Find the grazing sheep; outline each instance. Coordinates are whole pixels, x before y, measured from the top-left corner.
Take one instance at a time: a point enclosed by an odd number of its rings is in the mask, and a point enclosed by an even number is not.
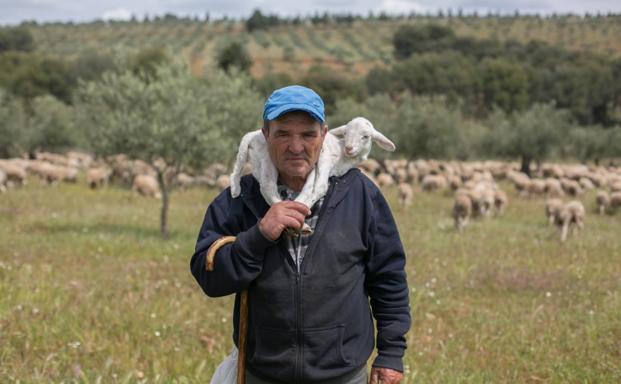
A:
[[[413,194],[413,190],[410,184],[403,182],[402,182],[398,184],[399,202],[400,203],[402,207],[410,206],[412,203]]]
[[[455,227],[458,231],[462,232],[464,228],[468,223],[472,212],[472,202],[468,194],[459,192],[456,195],[452,211]]]
[[[230,178],[228,175],[223,174],[217,177],[216,184],[217,188],[221,191],[225,190],[227,188],[231,185]]]
[[[390,174],[381,172],[383,173],[378,174],[375,180],[376,180],[376,184],[381,188],[382,188],[394,185],[394,180],[392,176]]]
[[[561,184],[559,180],[552,178],[549,178],[545,179],[545,193],[548,198],[559,198],[564,196],[565,194]]]
[[[180,173],[175,176],[175,182],[182,190],[186,190],[189,186],[193,185],[194,181],[194,177],[191,176],[183,172]]]
[[[87,185],[92,189],[95,189],[103,187],[107,185],[111,172],[109,169],[101,168],[92,168],[87,171],[86,176]]]
[[[582,229],[584,225],[585,210],[582,204],[578,201],[571,201],[563,206],[555,212],[554,218],[554,222],[561,233],[561,241],[563,242],[566,240],[569,230],[575,231],[577,229]]]
[[[139,175],[134,178],[132,187],[132,191],[136,192],[144,196],[150,197],[161,198],[161,194],[159,190],[159,186],[157,181],[155,177],[151,175]]]
[[[7,189],[6,186],[8,180],[5,172],[1,170],[0,171],[0,192],[6,192]]]
[[[5,173],[7,181],[6,182],[7,185],[18,185],[22,186],[26,184],[27,173],[25,169],[13,163],[5,162],[0,164],[0,169]]]
[[[561,179],[561,185],[562,185],[565,192],[569,195],[573,197],[577,197],[583,193],[583,189],[577,181],[569,179]]]
[[[556,198],[552,198],[545,201],[545,214],[549,224],[553,224],[556,213],[563,205],[563,203],[560,199]]]
[[[380,171],[381,167],[380,163],[376,160],[371,158],[367,158],[369,159],[364,160],[360,163],[358,167],[363,169],[365,170],[367,174],[375,175]]]
[[[616,212],[617,208],[621,208],[621,192],[612,192],[610,196],[610,209]]]
[[[495,189],[497,190],[494,190],[494,201],[495,215],[499,216],[503,215],[508,202],[508,198],[505,192],[499,189]]]
[[[423,190],[428,191],[444,190],[447,186],[447,181],[445,177],[441,175],[433,175],[429,174],[431,175],[426,175],[423,179],[421,183]]]
[[[597,192],[596,198],[596,202],[598,209],[599,214],[602,215],[604,214],[606,210],[610,205],[610,195],[605,191],[601,191],[601,190]]]
[[[611,192],[621,192],[621,180],[617,180],[610,183],[610,188]]]
[[[535,196],[539,196],[544,195],[545,191],[546,184],[544,180],[538,179],[532,179],[527,189],[529,197],[535,195]]]

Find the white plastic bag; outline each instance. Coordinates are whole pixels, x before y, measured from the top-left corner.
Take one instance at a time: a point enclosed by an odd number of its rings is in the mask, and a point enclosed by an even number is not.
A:
[[[217,368],[209,384],[236,384],[237,380],[238,351],[238,350],[234,344],[230,354],[225,358]]]

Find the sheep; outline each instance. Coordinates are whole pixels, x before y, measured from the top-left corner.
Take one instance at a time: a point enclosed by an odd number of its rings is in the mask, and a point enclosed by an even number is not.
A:
[[[402,182],[398,184],[399,202],[400,203],[402,207],[410,206],[412,204],[413,192],[411,185],[405,182]]]
[[[376,178],[376,184],[381,188],[382,188],[394,185],[394,180],[392,176],[390,174],[381,172],[383,173],[378,174]]]
[[[230,177],[227,175],[221,174],[216,180],[216,185],[220,191],[222,191],[229,187],[231,183],[230,181]]]
[[[598,209],[599,214],[602,215],[604,214],[606,210],[610,205],[610,195],[605,191],[601,191],[601,190],[597,192],[596,197],[596,202]]]
[[[545,213],[547,220],[550,225],[554,223],[554,219],[557,211],[562,207],[563,203],[560,199],[556,198],[551,198],[545,201]]]
[[[155,177],[151,175],[139,175],[134,178],[132,187],[132,191],[136,192],[144,196],[150,197],[161,198],[161,194],[159,191],[159,186],[157,181]]]
[[[584,225],[584,220],[585,212],[584,207],[581,202],[574,200],[562,206],[560,209],[556,210],[554,217],[554,222],[561,233],[561,243],[566,240],[569,229],[573,231],[577,229],[582,229]]]
[[[621,207],[621,192],[612,192],[610,196],[610,206],[611,210],[615,211],[619,208]]]
[[[362,117],[356,117],[345,125],[333,129],[326,135],[315,170],[314,180],[310,175],[302,191],[296,200],[305,204],[310,207],[327,192],[329,176],[334,176],[338,177],[343,175],[352,168],[356,167],[360,162],[366,160],[371,150],[373,142],[377,143],[381,149],[392,152],[396,149],[395,144],[374,128],[371,122]]]
[[[421,183],[423,190],[428,191],[442,190],[446,188],[447,184],[446,178],[441,175],[433,175],[429,174],[431,175],[426,175],[423,179]]]
[[[111,172],[109,169],[101,168],[92,168],[87,171],[86,178],[87,184],[91,189],[95,189],[100,188],[107,185]]]
[[[179,185],[182,190],[185,190],[194,183],[194,177],[191,176],[186,173],[182,172],[175,176],[175,183]]]
[[[0,165],[0,170],[4,172],[6,176],[7,181],[6,182],[7,185],[18,185],[22,186],[26,184],[26,180],[27,176],[26,170],[22,167],[13,162],[2,162]]]
[[[359,168],[361,168],[365,170],[367,174],[375,175],[376,174],[380,171],[381,167],[381,166],[377,160],[370,158],[369,158],[359,163]]]
[[[462,232],[465,226],[467,225],[472,212],[472,202],[467,192],[457,192],[454,203],[452,212],[456,230]]]
[[[239,146],[237,157],[230,178],[230,189],[231,195],[234,199],[239,196],[241,192],[241,179],[245,162],[251,162],[253,176],[259,181],[260,191],[264,199],[270,206],[282,200],[278,192],[277,183],[277,170],[271,161],[267,148],[267,143],[263,133],[260,129],[248,133],[244,135]]]
[[[504,214],[504,211],[506,206],[508,202],[508,198],[505,192],[499,189],[495,189],[497,190],[494,190],[494,200],[495,214],[499,216]]]
[[[2,192],[6,192],[7,188],[6,189],[7,180],[8,180],[5,172],[0,169],[0,193]]]

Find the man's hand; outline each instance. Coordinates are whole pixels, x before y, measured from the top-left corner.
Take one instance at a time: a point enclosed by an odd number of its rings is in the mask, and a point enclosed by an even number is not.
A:
[[[372,367],[370,380],[369,384],[400,384],[403,377],[403,373],[388,368],[376,367]]]
[[[305,205],[299,202],[293,201],[284,201],[273,204],[259,223],[259,229],[265,237],[272,241],[276,241],[280,236],[283,230],[288,227],[298,230],[303,226],[305,217],[310,213],[310,209]]]

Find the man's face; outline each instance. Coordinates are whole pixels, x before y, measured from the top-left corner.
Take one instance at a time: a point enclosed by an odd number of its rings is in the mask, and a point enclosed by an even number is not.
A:
[[[305,180],[317,161],[319,156],[327,129],[305,112],[293,112],[284,115],[275,120],[269,122],[269,128],[267,132],[263,130],[266,139],[271,160],[278,170],[280,175],[287,179],[296,179],[301,178]]]

